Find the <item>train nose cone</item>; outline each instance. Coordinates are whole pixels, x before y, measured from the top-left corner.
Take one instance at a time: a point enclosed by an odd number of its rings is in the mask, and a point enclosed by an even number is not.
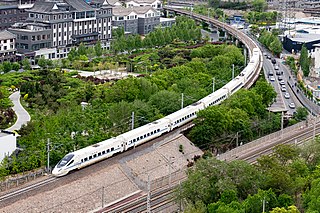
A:
[[[52,175],[57,176],[61,175],[60,174],[59,170],[56,168],[55,167],[52,171]]]

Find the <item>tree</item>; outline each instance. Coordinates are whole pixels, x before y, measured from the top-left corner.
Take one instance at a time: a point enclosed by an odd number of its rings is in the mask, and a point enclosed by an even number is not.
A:
[[[32,69],[31,68],[30,61],[27,59],[23,59],[21,62],[23,69],[28,70]]]
[[[173,112],[174,112],[181,108],[180,107],[181,103],[180,94],[176,93],[177,92],[163,90],[153,94],[150,98],[149,103],[159,109],[162,114],[166,115]]]
[[[270,49],[274,54],[279,55],[282,51],[283,47],[282,49],[282,44],[280,40],[276,37],[270,44]]]
[[[266,1],[264,0],[253,0],[252,3],[253,9],[258,12],[262,12],[266,9],[267,5]]]
[[[101,42],[99,41],[98,40],[94,47],[95,53],[96,56],[99,57],[102,55],[103,51],[102,47],[101,46]]]
[[[12,64],[10,62],[6,61],[2,63],[2,67],[4,72],[6,73],[12,70]]]
[[[296,111],[296,114],[294,116],[295,119],[299,121],[306,120],[308,115],[309,114],[307,109],[303,107],[298,107]]]
[[[275,99],[277,94],[274,90],[274,88],[266,81],[260,80],[256,82],[256,86],[253,88],[256,92],[257,94],[261,95],[263,104],[266,106],[268,106],[273,103],[274,99]]]
[[[308,56],[308,51],[305,45],[305,43],[302,47],[299,60],[300,65],[302,70],[305,77],[308,77],[310,72],[310,58]]]

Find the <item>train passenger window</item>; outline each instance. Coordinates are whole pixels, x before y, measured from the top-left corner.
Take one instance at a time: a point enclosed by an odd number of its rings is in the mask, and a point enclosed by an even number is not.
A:
[[[158,131],[154,130],[154,134],[155,133]]]
[[[143,139],[143,136],[140,136],[140,139]]]
[[[146,138],[146,134],[145,133],[144,138]]]
[[[89,160],[93,159],[92,158],[92,156],[89,156]]]
[[[82,162],[85,160],[81,159],[81,163]]]
[[[97,154],[95,154],[94,153],[93,158],[97,157]]]
[[[85,159],[84,157],[84,161],[87,161],[88,160],[87,156]]]
[[[153,135],[153,132],[149,133],[152,135]]]
[[[150,136],[150,133],[147,133],[147,136]]]
[[[157,132],[160,132],[160,129],[158,129]]]
[[[133,139],[133,142],[136,142],[136,139]]]
[[[136,140],[137,140],[138,142],[139,138],[138,136]]]
[[[107,153],[111,152],[109,151],[111,150],[107,149]]]
[[[99,151],[98,156],[101,156],[101,152],[100,153]]]
[[[102,155],[106,154],[105,153],[105,151],[102,151]]]
[[[111,151],[114,151],[114,148],[112,146]]]
[[[73,160],[71,161],[66,165],[69,166],[75,161]]]

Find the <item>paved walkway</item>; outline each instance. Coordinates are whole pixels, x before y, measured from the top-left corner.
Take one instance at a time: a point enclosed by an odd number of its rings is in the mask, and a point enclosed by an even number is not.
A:
[[[31,119],[30,115],[29,114],[23,107],[20,102],[20,91],[17,91],[15,92],[9,96],[10,99],[13,103],[14,104],[13,109],[14,110],[16,115],[17,115],[17,119],[14,125],[7,129],[5,130],[11,131],[15,130],[19,130],[22,126],[23,124],[27,124]]]

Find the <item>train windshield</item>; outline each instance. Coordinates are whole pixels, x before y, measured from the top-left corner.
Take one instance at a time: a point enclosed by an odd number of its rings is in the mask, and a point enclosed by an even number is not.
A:
[[[73,154],[68,154],[70,155],[67,155],[58,163],[57,168],[60,168],[66,165],[74,156]]]

